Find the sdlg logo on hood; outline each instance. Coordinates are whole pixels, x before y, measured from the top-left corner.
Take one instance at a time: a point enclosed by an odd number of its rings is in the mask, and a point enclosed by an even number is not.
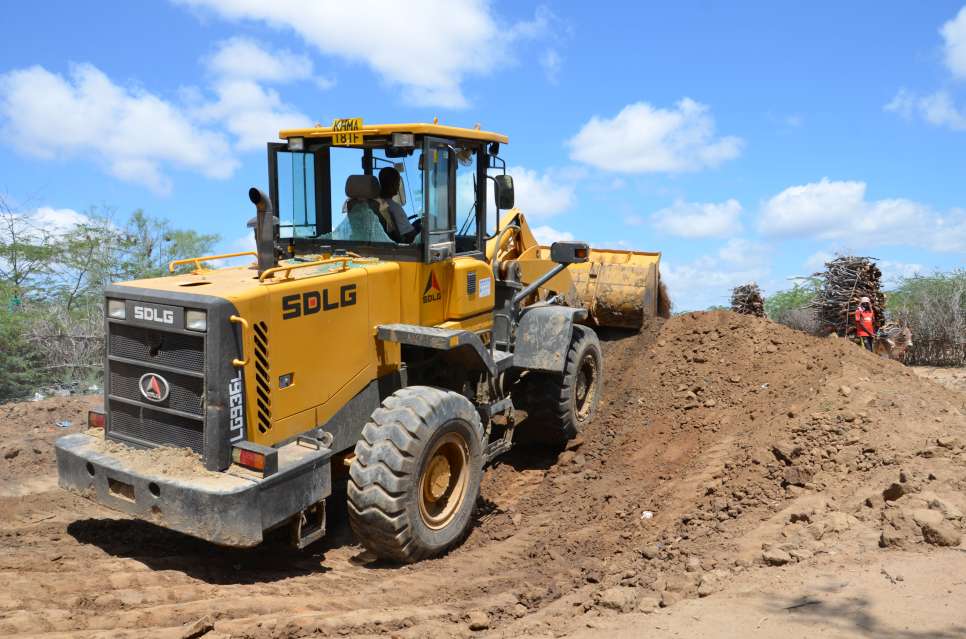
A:
[[[428,278],[426,285],[423,292],[423,304],[441,300],[441,288],[436,277],[435,273],[431,271]]]

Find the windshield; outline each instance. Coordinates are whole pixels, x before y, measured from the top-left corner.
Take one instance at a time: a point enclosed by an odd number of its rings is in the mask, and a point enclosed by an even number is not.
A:
[[[414,157],[390,159],[386,157],[383,150],[373,150],[368,160],[373,167],[372,175],[366,175],[361,168],[366,155],[362,149],[327,147],[314,151],[278,151],[276,155],[277,189],[277,204],[281,238],[311,238],[403,244],[419,243],[420,233],[412,234],[412,223],[422,217],[422,176]]]
[[[373,146],[367,148],[332,146],[326,143],[291,151],[285,143],[270,145],[271,188],[279,220],[279,238],[294,243],[338,246],[365,254],[367,246],[391,250],[404,247],[451,245],[450,255],[478,251],[482,243],[477,218],[479,214],[477,198],[478,156],[483,147],[455,145],[445,140],[418,140],[415,148],[402,149]]]

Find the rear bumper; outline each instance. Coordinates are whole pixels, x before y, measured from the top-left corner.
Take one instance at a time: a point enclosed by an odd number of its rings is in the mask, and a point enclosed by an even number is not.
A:
[[[279,450],[279,471],[268,478],[250,477],[229,472],[196,471],[164,472],[149,451],[125,451],[123,455],[115,454],[118,444],[107,445],[102,438],[82,433],[61,437],[55,444],[60,486],[110,508],[130,514],[147,521],[221,545],[248,548],[261,543],[264,532],[329,496],[331,492],[330,452],[292,444]]]

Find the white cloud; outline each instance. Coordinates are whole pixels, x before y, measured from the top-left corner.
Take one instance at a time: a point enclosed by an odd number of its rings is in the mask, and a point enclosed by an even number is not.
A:
[[[949,20],[941,27],[940,32],[944,40],[945,64],[955,76],[966,79],[966,6],[964,6],[953,19]]]
[[[919,246],[938,251],[966,251],[966,211],[954,208],[945,214],[938,214],[926,205],[911,200],[899,198],[869,201],[865,199],[866,183],[857,181],[831,181],[824,177],[821,181],[788,188],[764,202],[759,220],[759,230],[766,235],[796,237],[804,236],[827,240],[846,240],[859,246],[882,245],[900,245]]]
[[[643,216],[636,214],[629,214],[624,217],[624,222],[629,226],[634,226],[634,227],[643,225],[645,223],[645,219]]]
[[[493,14],[490,3],[480,0],[412,0],[408,2],[385,2],[378,0],[357,0],[350,5],[336,0],[319,0],[308,3],[298,0],[274,0],[270,3],[251,0],[175,0],[191,7],[207,9],[226,19],[259,21],[279,29],[293,31],[320,52],[369,66],[390,86],[399,87],[407,101],[419,106],[464,107],[467,103],[460,84],[468,74],[487,74],[509,59],[512,46],[516,41],[541,37],[550,27],[552,16],[547,9],[539,9],[532,20],[507,25]]]
[[[559,80],[559,76],[562,63],[562,59],[558,52],[552,48],[548,48],[541,56],[539,60],[540,65],[543,69],[548,81],[555,85]]]
[[[66,208],[56,209],[49,207],[41,207],[28,217],[29,223],[54,235],[62,235],[67,233],[77,226],[90,223],[91,219],[87,216],[72,209]]]
[[[213,88],[218,100],[203,104],[192,112],[201,121],[222,126],[235,137],[235,148],[242,151],[263,149],[268,141],[277,139],[278,133],[281,129],[311,127],[313,122],[306,115],[283,103],[277,91],[265,88],[256,82],[242,79],[224,79],[216,82]]]
[[[570,241],[574,239],[573,233],[561,231],[546,225],[541,225],[531,229],[538,242],[543,245],[549,245],[557,241]]]
[[[899,284],[902,279],[909,278],[924,274],[928,271],[923,265],[915,263],[909,263],[886,260],[880,260],[877,264],[882,272],[884,285],[893,286]]]
[[[917,103],[918,99],[915,94],[904,88],[900,88],[896,95],[882,109],[893,112],[898,114],[905,118],[910,118],[917,113]]]
[[[241,37],[234,37],[218,43],[216,50],[205,62],[212,73],[223,78],[242,79],[281,83],[311,78],[313,74],[313,63],[307,56],[294,53],[288,50],[268,51],[252,40]]]
[[[229,240],[223,240],[217,248],[216,252],[223,253],[255,252],[257,248],[255,243],[254,234],[249,228],[249,232]],[[230,258],[218,263],[227,266],[244,266],[253,262],[254,258],[251,256],[241,256],[243,257]]]
[[[118,86],[92,64],[71,65],[68,77],[54,74],[39,65],[0,74],[0,134],[24,153],[43,158],[83,156],[92,158],[112,174],[124,180],[140,183],[159,193],[169,192],[172,184],[163,169],[170,167],[192,170],[212,178],[227,178],[239,165],[224,134],[199,127],[181,110],[171,103],[140,88]]]
[[[249,232],[234,239],[227,243],[226,252],[239,252],[256,251],[257,248],[254,236],[254,232],[250,230]]]
[[[966,110],[957,106],[952,96],[945,90],[940,90],[924,95],[919,95],[902,87],[890,102],[885,105],[884,109],[898,114],[908,119],[916,115],[932,125],[948,128],[955,131],[966,131]],[[966,79],[966,6],[963,6],[954,18],[944,23],[939,31],[944,41],[944,62],[952,76],[961,79]]]
[[[683,98],[671,109],[656,108],[645,102],[638,102],[626,106],[613,118],[592,117],[568,143],[571,149],[571,158],[604,170],[626,173],[673,172],[694,171],[719,165],[738,156],[743,146],[743,140],[734,136],[716,137],[714,120],[708,107],[689,98]]]
[[[747,268],[757,268],[766,264],[769,253],[769,249],[767,245],[741,238],[732,238],[721,247],[717,253],[718,258],[725,263],[734,267]]]
[[[946,127],[952,130],[959,131],[966,130],[966,112],[961,110],[955,105],[951,96],[945,91],[938,91],[929,95],[920,96],[903,88],[896,95],[883,109],[893,112],[907,119],[917,116],[936,126]]]
[[[212,90],[218,99],[211,101],[202,100],[193,110],[193,115],[203,122],[222,126],[234,136],[236,149],[243,151],[262,149],[267,141],[276,139],[281,129],[308,127],[313,124],[310,118],[283,102],[277,91],[263,87],[261,83],[284,83],[313,78],[313,65],[308,57],[295,54],[287,50],[269,51],[250,39],[236,37],[217,43],[215,52],[203,61],[214,78]],[[322,78],[313,80],[316,85],[327,82]]]
[[[834,258],[834,254],[827,251],[817,251],[808,257],[805,261],[805,266],[814,272],[825,270],[825,264]]]
[[[853,181],[833,181],[823,178],[820,182],[790,187],[771,198],[765,203],[759,225],[762,232],[777,235],[791,235],[799,233],[811,233],[823,238],[838,237],[847,232],[853,223],[849,218],[863,208],[866,183]]]
[[[57,209],[45,206],[27,212],[19,212],[8,209],[4,209],[10,216],[0,228],[0,240],[11,241],[11,233],[15,233],[21,241],[29,240],[40,241],[45,237],[52,238],[61,238],[68,234],[78,225],[90,223],[91,219],[86,215],[69,208],[63,208]]]
[[[690,262],[681,264],[664,258],[661,263],[661,277],[667,284],[670,296],[677,310],[703,309],[713,305],[724,305],[729,304],[731,289],[735,286],[753,281],[760,281],[771,273],[767,247],[745,239],[733,238],[715,252],[704,255]]]
[[[514,177],[515,205],[529,218],[551,217],[570,209],[576,202],[574,181],[568,178],[567,172],[551,170],[541,172],[520,166],[507,168],[507,172]]]
[[[955,130],[966,130],[966,114],[955,106],[951,97],[943,90],[920,98],[916,103],[922,116],[927,122],[939,126],[945,126]]]
[[[692,203],[681,200],[675,201],[673,205],[655,212],[651,217],[652,224],[659,230],[669,234],[688,238],[711,237],[722,237],[736,234],[742,227],[739,217],[742,210],[741,204],[734,198],[721,203]]]
[[[190,170],[210,178],[225,179],[240,165],[235,152],[263,149],[266,142],[277,138],[279,129],[310,125],[309,117],[283,102],[277,91],[264,87],[261,82],[278,82],[302,79],[324,84],[325,78],[313,78],[312,61],[287,51],[269,52],[250,40],[235,38],[218,44],[214,53],[203,60],[213,78],[208,93],[194,86],[181,90],[179,103],[166,100],[137,86],[125,87],[117,84],[91,64],[72,65],[66,77],[36,66],[0,74],[0,135],[25,154],[47,159],[76,157],[91,158],[118,179],[143,185],[159,194],[168,194],[173,187],[169,173],[172,169]]]

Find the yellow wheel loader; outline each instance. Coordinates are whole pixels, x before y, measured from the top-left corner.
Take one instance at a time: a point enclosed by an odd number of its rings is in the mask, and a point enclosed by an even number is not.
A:
[[[569,438],[594,414],[606,370],[593,325],[636,327],[659,312],[659,254],[592,250],[579,241],[540,246],[514,203],[513,183],[499,154],[508,138],[497,133],[431,124],[372,125],[350,118],[329,126],[280,132],[281,142],[268,144],[268,194],[251,188],[255,252],[201,257],[170,264],[191,271],[172,276],[113,284],[105,289],[105,410],[90,414],[91,429],[56,441],[60,486],[113,508],[223,546],[257,546],[267,531],[287,526],[300,548],[325,534],[325,499],[345,485],[350,523],[361,542],[380,557],[406,562],[439,555],[459,543],[468,531],[485,464],[512,447],[519,409],[528,415],[518,428]],[[188,449],[195,465],[173,464],[165,457],[171,449]],[[214,267],[220,259],[248,257],[250,265]]]

